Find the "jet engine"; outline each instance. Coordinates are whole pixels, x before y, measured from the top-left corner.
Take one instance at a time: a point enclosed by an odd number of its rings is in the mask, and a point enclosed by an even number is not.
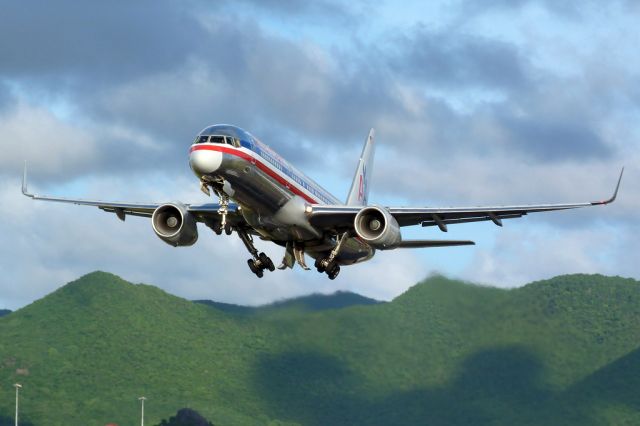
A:
[[[395,218],[391,215],[387,209],[376,206],[371,206],[362,209],[356,216],[354,222],[355,231],[358,236],[373,247],[381,250],[394,248],[402,241],[400,227]]]
[[[155,232],[163,241],[172,246],[192,246],[198,239],[197,225],[195,217],[187,210],[186,206],[180,203],[170,203],[158,207],[154,212],[152,216],[152,225]]]

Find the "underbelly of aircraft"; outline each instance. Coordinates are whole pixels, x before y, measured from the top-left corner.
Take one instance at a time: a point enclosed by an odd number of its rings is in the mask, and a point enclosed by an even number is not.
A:
[[[264,238],[283,245],[288,241],[294,242],[305,248],[305,252],[314,258],[326,257],[335,245],[335,241],[328,239],[308,222],[305,210],[308,204],[304,199],[290,190],[248,161],[226,155],[217,173],[228,183],[225,187],[225,191],[234,202],[241,206],[241,212],[246,222]],[[366,260],[373,256],[373,249],[368,245],[354,238],[348,238],[336,259],[339,264],[346,265]]]
[[[229,156],[225,156],[219,171],[221,177],[226,181],[225,190],[232,200],[240,205],[242,214],[247,223],[264,237],[274,241],[297,241],[301,242],[322,239],[323,235],[309,224],[305,211],[307,204],[302,198],[294,194],[270,176],[248,161]]]

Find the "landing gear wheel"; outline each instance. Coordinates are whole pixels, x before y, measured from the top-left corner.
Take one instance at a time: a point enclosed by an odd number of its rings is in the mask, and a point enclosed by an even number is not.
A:
[[[219,225],[214,228],[214,231],[216,235],[221,235],[222,233],[222,229]]]
[[[340,271],[340,267],[336,260],[340,252],[342,246],[348,237],[348,232],[343,232],[345,233],[338,235],[335,247],[334,247],[326,258],[320,258],[316,259],[315,264],[317,271],[321,273],[326,272],[329,278],[333,280],[337,277]]]
[[[231,235],[233,231],[233,229],[231,225],[230,224],[226,224],[224,227],[224,231],[226,235]]]
[[[270,258],[264,253],[258,253],[258,252],[253,243],[253,239],[246,231],[243,227],[238,226],[233,228],[243,242],[245,246],[252,256],[247,262],[251,271],[255,273],[259,277],[263,277],[263,272],[266,268],[270,271],[274,271],[275,267]]]
[[[253,259],[249,259],[248,258],[247,263],[252,273],[257,274],[258,269]]]
[[[263,270],[257,266],[255,261],[253,259],[249,259],[248,258],[247,263],[250,269],[258,278],[262,278],[263,276]]]
[[[330,280],[333,280],[339,275],[340,271],[340,267],[339,265],[335,265],[331,270],[327,272],[328,276]]]
[[[271,259],[263,252],[261,253],[260,253],[258,257],[263,269],[267,269],[270,271],[274,271],[275,267]]]

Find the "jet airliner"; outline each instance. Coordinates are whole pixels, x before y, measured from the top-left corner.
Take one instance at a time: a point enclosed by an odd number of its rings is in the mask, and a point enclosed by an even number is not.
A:
[[[266,254],[258,251],[253,243],[255,237],[284,247],[284,254],[279,269],[293,268],[296,264],[308,271],[305,255],[315,259],[315,268],[334,280],[342,267],[371,259],[376,250],[473,245],[471,240],[402,240],[401,227],[416,225],[437,227],[446,233],[449,225],[488,220],[500,227],[504,219],[519,218],[529,213],[569,209],[608,204],[616,199],[624,168],[621,172],[613,196],[603,201],[561,204],[467,207],[392,207],[370,204],[368,199],[375,147],[373,128],[368,134],[358,163],[350,190],[344,203],[301,172],[265,144],[248,132],[231,125],[214,125],[205,128],[198,134],[189,149],[189,164],[198,179],[201,190],[210,196],[212,192],[218,199],[218,203],[190,204],[181,202],[147,203],[107,202],[36,195],[28,191],[26,163],[21,192],[32,199],[95,206],[124,220],[128,216],[150,217],[153,230],[162,241],[175,247],[194,245],[198,238],[198,223],[202,223],[219,235],[237,233],[252,257],[246,261],[255,276],[262,277],[266,270],[275,271],[274,263]]]

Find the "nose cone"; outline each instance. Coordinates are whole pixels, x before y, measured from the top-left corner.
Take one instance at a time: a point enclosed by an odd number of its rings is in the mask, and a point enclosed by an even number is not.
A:
[[[210,150],[205,146],[197,146],[191,149],[189,161],[190,166],[194,173],[199,176],[206,175],[215,172],[220,166],[222,162],[223,156],[222,152]]]

